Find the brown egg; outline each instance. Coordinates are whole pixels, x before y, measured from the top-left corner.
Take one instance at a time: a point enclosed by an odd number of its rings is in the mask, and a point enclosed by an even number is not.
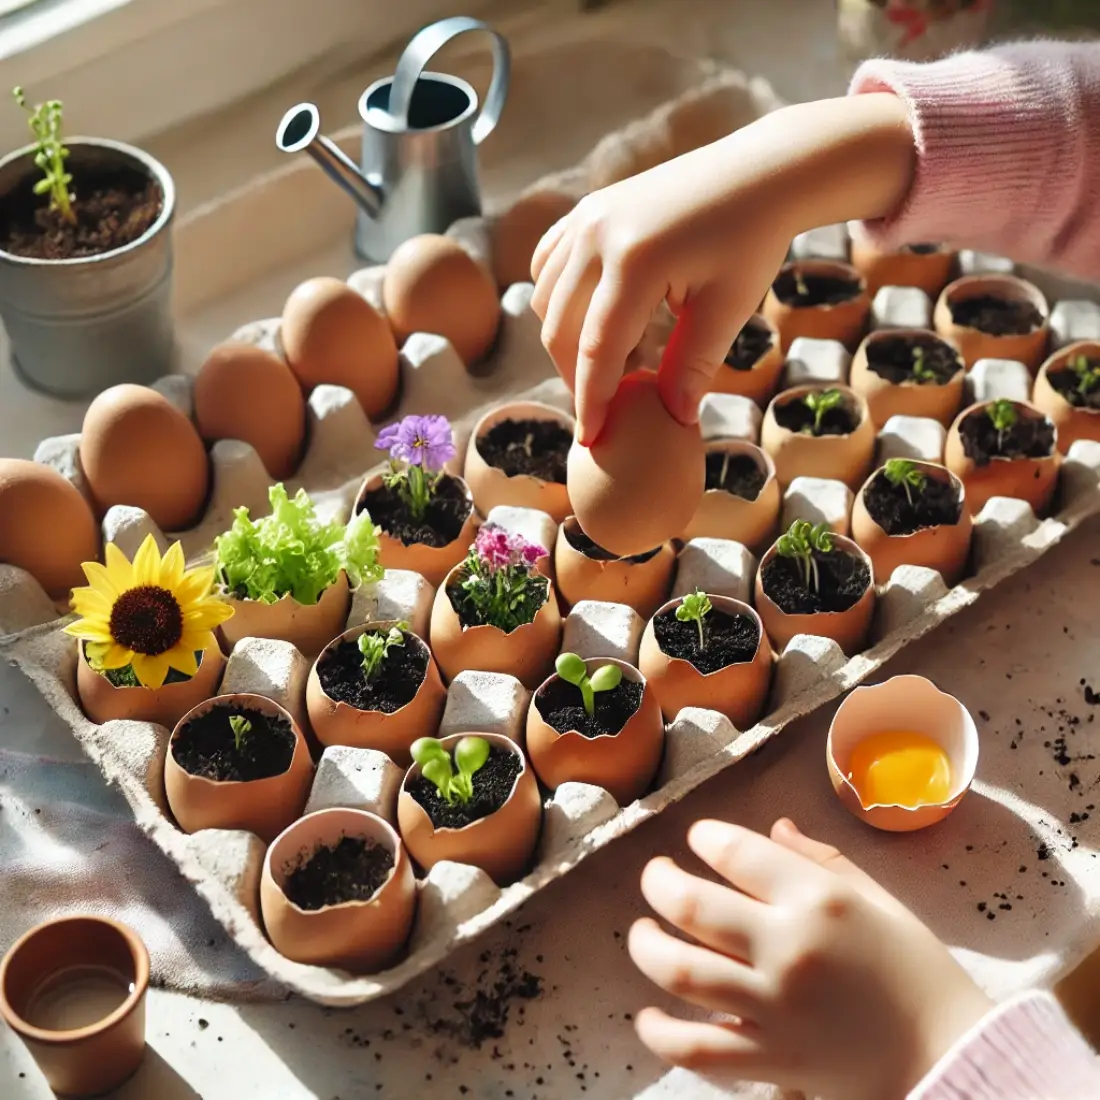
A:
[[[188,527],[199,518],[206,499],[210,476],[207,454],[194,424],[164,397],[150,388],[131,384],[120,384],[102,392],[90,405],[84,417],[80,446],[80,457],[91,491],[102,511],[116,504],[141,507],[163,531],[177,531]]]
[[[705,487],[705,463],[703,442],[698,424],[686,426],[676,421],[666,409],[658,393],[657,374],[643,370],[624,377],[610,405],[605,424],[590,448],[573,441],[567,465],[567,489],[574,513],[584,532],[605,550],[622,557],[640,554],[682,534],[699,506]]]
[[[523,196],[495,222],[492,232],[492,268],[501,292],[513,284],[531,281],[531,262],[536,247],[543,236],[555,223],[569,213],[575,207],[575,199],[563,193],[551,191],[537,191]]]
[[[100,529],[86,500],[71,483],[51,468],[29,460],[0,458],[0,562],[16,566],[31,574],[54,600],[67,600],[70,589],[86,584],[80,563],[99,559]]]
[[[296,470],[305,435],[305,403],[298,380],[282,360],[262,347],[233,341],[217,345],[210,353],[194,380],[194,416],[200,434],[208,444],[223,439],[236,439],[250,444],[256,451],[271,477],[280,480],[287,478]]]
[[[300,284],[289,296],[283,310],[280,339],[289,367],[307,392],[321,383],[344,386],[355,394],[368,418],[377,419],[393,404],[399,389],[399,366],[397,345],[387,320],[357,292],[341,280],[330,277],[317,277]]]
[[[1067,454],[1073,443],[1079,440],[1088,440],[1100,442],[1100,408],[1071,405],[1062,394],[1050,383],[1050,375],[1066,369],[1068,363],[1083,355],[1092,361],[1100,357],[1100,343],[1089,341],[1081,341],[1063,348],[1050,357],[1042,366],[1035,380],[1031,403],[1054,423],[1057,433],[1058,448],[1062,454]]]
[[[392,255],[387,264],[383,290],[383,301],[387,316],[399,343],[403,343],[414,332],[434,333],[447,338],[467,367],[486,357],[495,343],[501,312],[495,284],[489,275],[455,239],[439,235],[425,234],[406,240]]]

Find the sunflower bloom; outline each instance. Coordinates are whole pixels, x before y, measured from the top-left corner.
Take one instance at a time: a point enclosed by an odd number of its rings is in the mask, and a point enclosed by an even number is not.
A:
[[[130,667],[142,687],[161,688],[171,668],[190,678],[197,672],[196,654],[214,643],[213,629],[233,615],[233,608],[213,595],[214,567],[200,567],[186,570],[182,547],[177,541],[162,558],[153,536],[146,538],[131,563],[114,543],[105,546],[105,564],[90,561],[81,565],[89,584],[72,591],[72,609],[81,617],[63,630],[85,643],[88,660],[99,670],[115,670]]]

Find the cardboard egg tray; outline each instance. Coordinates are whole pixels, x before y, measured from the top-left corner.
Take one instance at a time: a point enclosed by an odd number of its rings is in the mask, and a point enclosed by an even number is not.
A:
[[[178,866],[241,948],[283,986],[324,1005],[354,1005],[391,993],[515,910],[532,894],[764,744],[789,724],[871,676],[898,651],[977,599],[982,592],[1034,561],[1100,508],[1100,444],[1077,443],[1063,465],[1054,516],[1039,521],[1024,502],[995,497],[976,518],[971,567],[964,581],[949,590],[938,573],[919,567],[900,567],[881,590],[868,649],[849,659],[831,639],[798,635],[777,660],[766,716],[749,730],[737,730],[723,715],[707,709],[686,709],[668,726],[664,759],[650,794],[621,807],[605,789],[569,782],[545,798],[542,836],[533,864],[524,879],[501,889],[474,866],[443,862],[420,880],[418,916],[404,959],[384,973],[363,976],[290,962],[266,940],[257,906],[264,843],[245,831],[205,830],[187,836],[174,824],[165,801],[163,771],[169,731],[155,724],[119,720],[98,726],[85,719],[76,700],[76,641],[60,633],[58,610],[28,573],[0,564],[0,652],[23,670],[131,806],[139,825]],[[504,293],[500,338],[489,361],[470,373],[444,338],[415,333],[401,349],[401,401],[387,421],[411,413],[442,413],[453,419],[461,459],[472,426],[486,408],[508,399],[538,400],[570,410],[571,400],[541,346],[538,321],[528,308],[532,286],[516,283]],[[288,488],[306,487],[325,516],[348,517],[364,474],[381,467],[372,427],[349,390],[324,384],[311,392],[307,454]],[[381,752],[336,746],[323,752],[305,811],[338,805],[369,809],[393,821],[402,772]],[[213,488],[204,519],[190,531],[176,532],[190,560],[206,552],[241,504],[263,515],[270,480],[252,447],[224,440],[212,448]],[[461,673],[450,686],[439,734],[487,730],[521,742],[530,694],[513,677],[473,670]],[[252,691],[272,697],[306,726],[304,695],[309,662],[292,644],[276,640],[244,639],[229,658],[220,691]],[[695,589],[750,601],[757,560],[745,545],[723,539],[699,538],[679,549],[671,595]],[[644,623],[631,607],[583,600],[565,621],[563,650],[636,662]],[[425,638],[434,589],[415,573],[390,569],[382,580],[355,593],[347,625],[373,619],[404,619]],[[802,517],[846,532],[852,494],[841,482],[801,476],[784,493],[781,523]],[[945,431],[936,421],[896,416],[878,436],[879,461],[898,455],[940,461]],[[846,380],[850,357],[839,344],[800,339],[790,350],[782,384]],[[707,438],[758,439],[762,412],[750,401],[729,395],[709,395],[700,417]],[[131,554],[150,531],[164,550],[170,539],[139,509],[114,506],[103,519],[104,536]],[[1074,300],[1055,308],[1055,341],[1063,343],[1100,332],[1100,305]],[[557,531],[550,516],[526,509],[497,508],[487,517],[551,548]],[[1021,397],[1019,364],[1001,364],[972,373],[973,397]],[[45,439],[36,454],[87,492],[79,462],[78,436]],[[875,325],[912,324],[923,303],[898,287],[876,297]],[[832,227],[796,240],[795,255],[825,255],[847,245],[842,228]],[[485,260],[491,219],[473,219],[452,229],[474,254]],[[157,388],[189,415],[192,383],[184,374],[161,378]],[[248,325],[233,335],[279,350],[277,319]],[[381,268],[367,268],[348,282],[378,304]],[[657,322],[637,355],[643,363],[657,354],[668,326]],[[970,254],[963,263],[980,270],[1005,261]]]

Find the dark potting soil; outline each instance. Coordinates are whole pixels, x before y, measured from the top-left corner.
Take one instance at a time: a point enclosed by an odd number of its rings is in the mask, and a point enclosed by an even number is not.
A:
[[[1078,387],[1080,379],[1077,373],[1067,368],[1052,372],[1048,371],[1047,378],[1052,388],[1057,392],[1071,405],[1078,408],[1100,409],[1100,386],[1087,393],[1081,393]],[[1087,362],[1090,371],[1096,371],[1100,366],[1100,360],[1089,358]]]
[[[565,484],[567,455],[572,442],[572,435],[560,422],[526,419],[504,421],[496,425],[477,440],[477,449],[486,463],[503,471],[508,476],[528,475],[549,482]]]
[[[917,243],[903,246],[902,251],[920,255],[926,255],[933,254],[939,251],[940,245],[932,243]]]
[[[925,528],[957,524],[961,513],[961,508],[954,485],[928,477],[921,492],[910,486],[911,502],[903,486],[896,486],[880,471],[866,488],[863,499],[869,515],[890,536],[908,535]]]
[[[909,383],[944,385],[964,366],[957,353],[947,344],[930,333],[911,336],[890,336],[869,342],[867,346],[867,360],[869,370],[893,384]],[[933,373],[934,378],[918,377],[913,372],[914,363],[913,352],[917,346],[923,349],[922,363],[925,368]]]
[[[1054,450],[1054,427],[1047,418],[1034,418],[1020,416],[1015,423],[1002,433],[998,433],[986,411],[981,409],[964,418],[959,428],[964,453],[979,466],[986,466],[993,458],[1014,459],[1047,457]]]
[[[98,255],[127,245],[144,235],[161,214],[163,198],[159,185],[137,172],[120,172],[107,175],[93,175],[75,172],[73,184],[77,197],[72,206],[76,219],[75,224],[67,222],[58,211],[49,209],[48,196],[32,195],[31,186],[40,177],[36,174],[10,203],[0,226],[0,247],[12,254],[41,260],[65,260]]]
[[[570,545],[576,550],[593,560],[602,561],[610,561],[621,560],[634,564],[641,564],[651,559],[660,551],[661,547],[623,559],[600,547],[577,527],[566,527],[565,536]]]
[[[364,674],[362,654],[356,641],[344,641],[327,651],[318,664],[317,672],[321,687],[330,698],[364,711],[392,713],[411,702],[423,682],[428,664],[428,651],[414,637],[405,633],[405,645],[391,648],[372,681],[368,683]]]
[[[762,569],[762,581],[765,593],[786,614],[803,614],[846,611],[857,603],[871,582],[870,571],[863,561],[841,550],[834,550],[826,553],[813,552],[818,566],[819,584],[817,591],[807,590],[799,561],[777,555]]]
[[[832,435],[848,435],[855,431],[859,423],[858,417],[846,399],[827,411],[822,417],[820,426],[816,433],[812,433],[815,418],[813,412],[800,397],[775,404],[774,413],[777,424],[790,431],[821,436]]]
[[[577,687],[555,676],[547,685],[536,693],[535,702],[541,717],[561,734],[574,731],[588,738],[618,734],[638,709],[641,703],[643,686],[623,679],[614,690],[595,693],[594,714],[590,717],[584,708],[580,692]]]
[[[993,336],[1016,335],[1025,335],[1038,329],[1043,323],[1042,315],[1034,305],[1027,301],[1006,299],[993,295],[982,295],[976,297],[950,302],[951,317],[956,324],[976,329]]]
[[[804,296],[799,294],[794,272],[789,270],[780,273],[774,282],[772,289],[781,302],[796,308],[812,307],[841,304],[857,297],[860,292],[860,284],[858,280],[832,275],[825,275],[802,271],[802,280],[807,292]]]
[[[343,836],[335,845],[318,847],[287,874],[283,890],[287,898],[301,909],[311,911],[351,901],[367,901],[386,883],[394,866],[394,855],[388,849],[366,838]]]
[[[655,637],[661,649],[667,656],[689,661],[697,670],[705,675],[734,664],[751,661],[755,655],[759,644],[759,629],[755,620],[746,614],[729,614],[714,608],[704,619],[704,647],[700,647],[698,626],[694,621],[681,622],[676,617],[674,608],[654,618]]]
[[[283,774],[290,767],[296,743],[290,723],[281,717],[272,718],[255,709],[235,706],[217,706],[187,723],[172,742],[173,758],[189,774],[217,781],[253,781]],[[241,716],[251,722],[251,729],[243,736],[240,751],[236,746],[234,734],[229,721],[231,716]]]
[[[706,455],[706,466],[705,489],[710,490],[722,490],[751,502],[756,500],[766,481],[766,473],[750,454],[724,454],[719,452]]]
[[[725,365],[738,371],[749,371],[772,346],[773,336],[768,327],[756,319],[750,319],[736,338],[724,360]]]
[[[458,479],[444,473],[422,519],[413,518],[399,493],[383,485],[366,494],[357,505],[356,512],[368,511],[373,521],[392,537],[407,545],[419,543],[432,547],[443,547],[456,539],[472,510],[472,504]]]
[[[486,763],[473,775],[473,796],[469,802],[450,805],[443,799],[434,783],[420,775],[406,785],[408,792],[425,811],[436,828],[460,828],[487,817],[499,810],[509,798],[522,768],[521,760],[516,753],[492,745]]]

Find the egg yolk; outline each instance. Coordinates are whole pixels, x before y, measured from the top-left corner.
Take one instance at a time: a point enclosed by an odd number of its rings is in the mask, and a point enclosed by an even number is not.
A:
[[[949,759],[941,746],[925,734],[906,731],[887,731],[868,736],[855,747],[850,758],[848,777],[864,805],[898,805],[910,808],[948,801],[951,783],[951,769]]]

